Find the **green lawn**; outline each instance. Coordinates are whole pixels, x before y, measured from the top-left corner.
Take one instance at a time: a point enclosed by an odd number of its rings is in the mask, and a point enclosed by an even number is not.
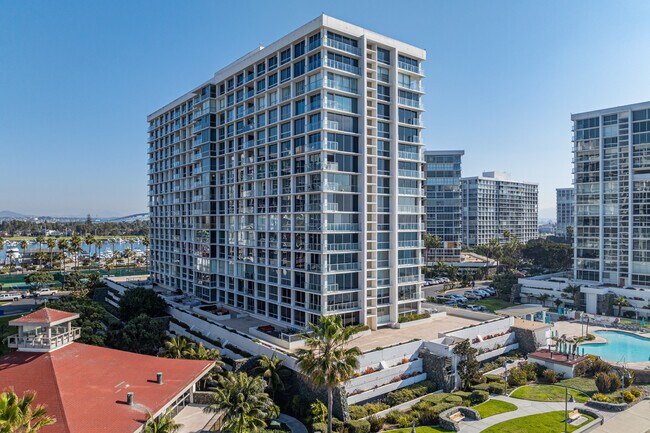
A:
[[[595,382],[594,378],[580,377],[576,377],[574,378],[561,380],[560,384],[577,390],[582,392],[590,396],[598,392]]]
[[[564,431],[564,425],[565,415],[564,411],[550,412],[516,418],[496,424],[482,431],[481,433],[558,433]],[[583,415],[588,420],[580,425],[568,425],[567,431],[572,432],[589,422],[593,421],[593,418],[587,415]]]
[[[561,386],[549,385],[527,385],[516,389],[510,396],[514,398],[536,401],[565,401],[565,388]],[[569,393],[573,396],[576,402],[582,403],[588,401],[589,397],[583,393],[574,389],[569,389]]]
[[[442,429],[438,427],[424,426],[416,427],[416,433],[448,433],[451,431]],[[412,429],[411,426],[407,428],[403,428],[385,431],[382,433],[411,433]]]
[[[485,306],[490,312],[512,306],[516,304],[501,299],[495,298],[487,298],[480,300],[474,300],[468,301],[468,303]]]
[[[498,414],[517,410],[517,406],[511,403],[493,399],[486,402],[480,404],[472,408],[478,411],[482,419]]]

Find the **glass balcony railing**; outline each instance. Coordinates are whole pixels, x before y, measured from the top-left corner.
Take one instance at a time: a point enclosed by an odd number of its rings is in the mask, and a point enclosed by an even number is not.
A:
[[[337,263],[333,264],[325,264],[321,266],[322,271],[325,272],[354,271],[358,269],[359,271],[360,267],[359,263]]]
[[[422,101],[401,97],[398,98],[398,103],[402,105],[404,105],[415,108],[422,109],[424,109]]]
[[[413,81],[409,83],[398,82],[398,86],[401,88],[423,92],[424,90],[422,84],[416,81]]]
[[[399,169],[397,174],[401,177],[409,177],[413,178],[424,179],[424,173],[420,171],[414,170],[403,169]]]
[[[420,66],[412,65],[412,64],[401,61],[398,62],[398,67],[402,69],[422,75],[424,74],[424,69]]]
[[[398,241],[398,247],[403,248],[423,248],[425,243],[421,240],[400,240],[402,241]]]
[[[359,67],[355,66],[325,57],[325,64],[329,67],[343,71],[358,75],[361,73]]]
[[[325,250],[328,251],[356,251],[360,250],[360,244],[358,243],[333,243],[329,244],[325,244]]]
[[[324,43],[328,46],[360,57],[361,52],[360,48],[354,46],[350,44],[327,38],[323,38]]]
[[[402,151],[399,151],[398,154],[399,158],[404,159],[406,159],[418,161],[422,161],[424,160],[423,155],[424,154],[418,153]]]
[[[398,264],[401,265],[422,265],[423,263],[423,259],[421,258],[403,258],[398,260]]]
[[[398,211],[401,213],[424,213],[425,211],[424,206],[410,205],[402,205],[398,206]]]
[[[326,311],[335,311],[348,310],[359,309],[359,303],[358,301],[354,301],[352,302],[347,302],[343,303],[331,304],[326,305]]]
[[[357,88],[355,87],[349,86],[339,83],[335,80],[325,79],[324,82],[324,86],[327,88],[338,90],[350,93],[357,94],[358,92]]]

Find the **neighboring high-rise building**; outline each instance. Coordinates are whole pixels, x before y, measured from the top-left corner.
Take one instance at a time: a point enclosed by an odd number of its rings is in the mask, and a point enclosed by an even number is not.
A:
[[[428,233],[439,238],[441,242],[440,248],[428,252],[427,262],[460,262],[461,256],[461,242],[462,238],[461,227],[462,218],[461,197],[461,158],[465,152],[461,150],[451,150],[447,151],[425,151],[426,197],[426,208],[427,214],[426,229]]]
[[[574,227],[575,223],[575,217],[574,213],[575,205],[575,192],[574,188],[556,188],[556,227],[555,232],[557,236],[567,237],[567,227]]]
[[[576,279],[604,284],[650,287],[650,102],[646,102],[571,115],[574,122],[574,182],[576,198],[574,241],[574,270]]]
[[[325,315],[340,314],[346,324],[360,323],[375,327],[397,323],[399,316],[420,311],[425,216],[423,190],[422,106],[425,51],[371,31],[322,15],[265,48],[259,47],[216,73],[213,78],[149,115],[149,189],[150,201],[151,277],[156,284],[192,295],[206,302],[219,303],[281,325],[301,328]]]
[[[533,183],[513,181],[508,174],[497,172],[484,172],[482,176],[462,178],[462,241],[464,245],[472,246],[485,244],[495,237],[501,242],[507,241],[504,235],[507,231],[523,243],[538,237],[538,185]]]

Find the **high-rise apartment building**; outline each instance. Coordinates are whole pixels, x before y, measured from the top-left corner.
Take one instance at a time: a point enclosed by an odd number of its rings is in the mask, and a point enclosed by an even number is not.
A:
[[[533,183],[513,181],[508,174],[497,172],[484,172],[482,176],[461,178],[462,194],[462,243],[471,246],[487,244],[493,237],[504,243],[507,239],[504,235],[507,231],[523,243],[538,237],[538,185]]]
[[[149,115],[149,184],[151,231],[151,276],[156,284],[192,295],[205,302],[221,304],[285,326],[301,328],[325,315],[340,314],[346,324],[361,323],[374,328],[398,322],[398,316],[420,311],[425,213],[422,130],[424,50],[323,15],[264,48],[260,47],[219,71],[208,81]]]
[[[576,279],[603,284],[650,287],[650,102],[646,102],[571,115],[574,126],[574,182],[576,198],[574,241],[574,270]]]
[[[556,228],[555,232],[557,236],[567,237],[567,228],[570,227],[574,228],[575,220],[574,210],[575,208],[575,192],[574,188],[556,188]]]
[[[442,151],[425,151],[426,199],[426,211],[427,215],[426,228],[428,233],[439,238],[441,242],[440,247],[427,252],[426,262],[442,262],[461,262],[461,242],[462,238],[461,227],[462,218],[461,195],[461,158],[465,152],[461,150]]]

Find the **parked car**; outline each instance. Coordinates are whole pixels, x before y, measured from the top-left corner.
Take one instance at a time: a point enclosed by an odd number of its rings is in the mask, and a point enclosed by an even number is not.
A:
[[[44,288],[45,289],[40,289],[35,291],[32,293],[34,297],[48,296],[55,295],[57,292],[57,290],[55,290]]]
[[[479,289],[488,293],[492,296],[496,295],[496,290],[494,288],[490,287],[482,287],[484,288]]]
[[[474,300],[483,299],[481,298],[483,297],[476,293],[471,291],[468,291],[463,293],[463,296],[467,298],[467,299]]]
[[[439,303],[444,303],[449,301],[453,299],[447,295],[438,295],[434,297],[434,300]]]
[[[17,293],[13,292],[0,292],[0,301],[6,302],[7,301],[16,301],[20,299],[21,295]]]
[[[451,299],[456,301],[459,302],[463,302],[463,303],[467,302],[468,299],[466,297],[459,294],[451,294],[449,295]]]
[[[464,307],[467,309],[474,311],[482,312],[487,310],[485,306],[475,305],[473,304],[469,304]]]
[[[442,282],[445,283],[449,283],[450,281],[450,279],[446,277],[441,278]]]
[[[486,298],[491,296],[492,295],[488,292],[482,289],[475,289],[473,292],[478,295],[482,298]]]
[[[462,308],[464,305],[465,304],[461,301],[455,300],[451,300],[449,301],[444,303],[444,305],[453,307],[457,307]]]

